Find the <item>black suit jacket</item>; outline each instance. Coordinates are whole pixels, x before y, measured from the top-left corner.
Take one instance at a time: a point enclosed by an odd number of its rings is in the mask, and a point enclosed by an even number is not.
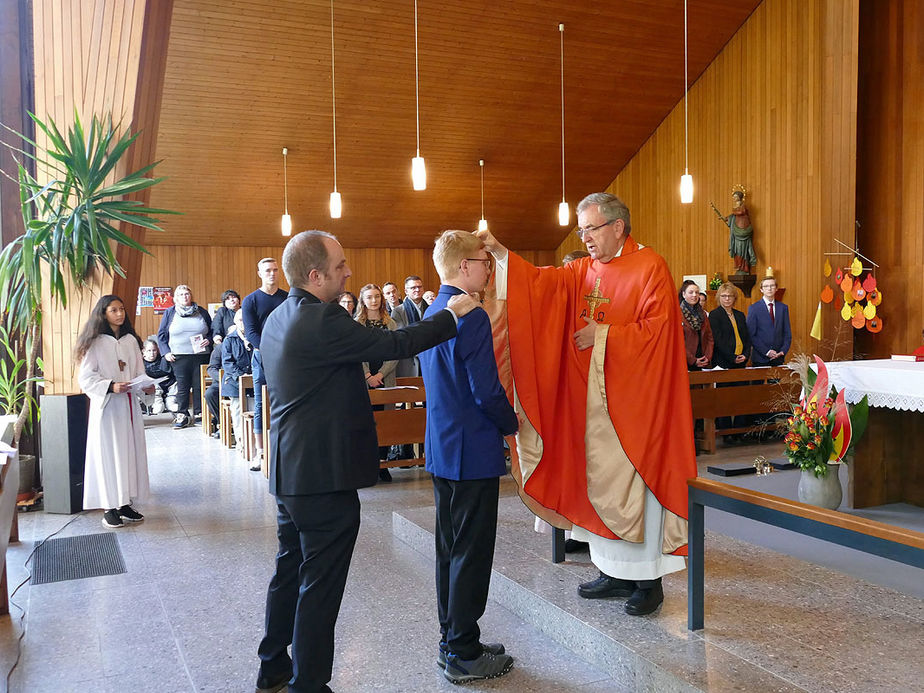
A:
[[[375,485],[379,466],[378,446],[374,420],[362,367],[363,361],[384,361],[408,357],[457,335],[455,321],[449,312],[441,311],[426,320],[398,330],[371,330],[357,323],[338,304],[321,302],[311,294],[301,289],[293,289],[284,303],[274,310],[263,326],[261,352],[270,400],[270,492],[275,495],[306,495],[355,489]]]
[[[731,323],[724,309],[720,306],[709,313],[709,319],[714,340],[713,363],[726,369],[737,368],[744,368],[747,364],[747,360],[739,364],[735,364],[735,338]],[[733,309],[739,335],[743,344],[743,354],[747,357],[751,355],[751,341],[745,315],[740,311]]]

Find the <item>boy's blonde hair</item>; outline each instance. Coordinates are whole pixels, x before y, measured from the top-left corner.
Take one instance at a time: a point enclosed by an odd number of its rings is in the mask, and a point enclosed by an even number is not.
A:
[[[436,239],[433,254],[433,262],[441,280],[445,281],[452,278],[458,273],[462,260],[473,257],[475,253],[483,247],[483,242],[471,232],[459,230],[446,230]]]

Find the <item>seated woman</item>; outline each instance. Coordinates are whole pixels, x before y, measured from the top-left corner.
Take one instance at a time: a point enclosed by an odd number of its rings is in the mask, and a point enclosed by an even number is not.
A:
[[[252,349],[245,336],[243,317],[243,311],[237,311],[234,316],[233,328],[229,330],[221,348],[222,357],[221,364],[224,372],[221,384],[221,396],[230,398],[231,407],[232,429],[239,448],[243,442],[242,427],[242,412],[240,397],[247,394],[240,392],[239,383],[240,376],[252,373],[251,359],[252,355]],[[259,458],[255,467],[254,471],[260,471]]]
[[[726,369],[743,368],[747,365],[748,355],[751,349],[751,342],[745,315],[734,307],[738,296],[738,290],[733,284],[726,282],[719,287],[716,294],[720,305],[708,314],[714,343],[713,358],[714,364]]]
[[[214,345],[217,347],[227,335],[230,328],[233,325],[235,313],[238,312],[241,306],[241,298],[237,291],[229,289],[223,292],[221,298],[222,305],[216,312],[212,320],[212,336]]]
[[[709,320],[699,302],[700,291],[698,285],[690,280],[685,280],[682,285],[679,293],[682,322],[686,351],[688,370],[693,371],[708,368],[711,362],[713,354],[713,336]]]
[[[366,327],[373,329],[380,329],[397,330],[397,324],[384,309],[382,291],[376,284],[366,284],[360,291],[360,303],[356,313],[355,320]],[[370,389],[381,387],[391,387],[395,385],[395,369],[397,364],[396,360],[381,362],[364,362],[363,366],[367,384]],[[382,481],[391,481],[391,476],[389,470],[384,468],[379,471],[379,476]],[[387,457],[389,448],[385,446],[380,446],[379,450],[380,460]],[[383,409],[385,405],[377,405],[373,409]]]

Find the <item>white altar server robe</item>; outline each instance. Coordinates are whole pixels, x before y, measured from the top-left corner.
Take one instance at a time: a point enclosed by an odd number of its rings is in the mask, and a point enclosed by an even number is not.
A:
[[[137,397],[130,393],[115,394],[107,392],[111,382],[127,382],[145,372],[140,348],[134,336],[126,335],[117,340],[114,336],[103,334],[94,341],[82,361],[78,377],[80,386],[90,399],[83,507],[87,509],[101,508],[106,509],[119,508],[132,502],[145,500],[150,495],[143,421]]]

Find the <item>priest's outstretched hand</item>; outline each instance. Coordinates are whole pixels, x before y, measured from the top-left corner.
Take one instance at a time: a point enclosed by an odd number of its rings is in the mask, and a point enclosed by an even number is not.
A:
[[[506,256],[508,251],[493,235],[489,230],[479,230],[472,232],[482,241],[485,250],[493,255],[498,260],[503,260]]]

